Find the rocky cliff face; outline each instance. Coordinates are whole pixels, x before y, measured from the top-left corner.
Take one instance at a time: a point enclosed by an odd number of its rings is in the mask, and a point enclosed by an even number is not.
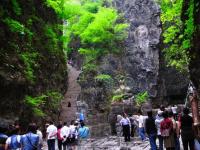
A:
[[[62,42],[56,40],[58,35],[62,33],[62,29],[57,30],[60,23],[62,23],[62,20],[58,19],[54,11],[46,6],[45,2],[34,0],[27,1],[19,0],[8,1],[0,0],[0,29],[1,27],[0,36],[1,39],[0,44],[0,117],[4,117],[8,116],[11,120],[22,115],[23,117],[33,119],[29,116],[32,112],[30,108],[25,106],[25,102],[24,100],[26,95],[33,97],[41,95],[47,92],[56,91],[60,93],[64,93],[66,86],[67,70],[65,56],[62,47]],[[53,114],[57,113],[57,110],[47,110]]]
[[[99,122],[104,124],[99,130],[101,129],[100,133],[96,134],[96,130],[93,130],[95,136],[96,135],[101,135],[106,132],[108,125],[104,123],[108,122],[108,113],[110,121],[113,127],[116,120],[116,115],[121,113],[127,110],[127,113],[132,113],[137,110],[134,104],[128,105],[125,104],[113,105],[107,108],[110,103],[108,102],[111,98],[109,94],[112,90],[116,90],[119,86],[119,80],[122,76],[124,80],[124,85],[130,88],[130,93],[134,95],[140,92],[148,91],[150,99],[153,104],[159,104],[164,102],[169,103],[165,100],[181,100],[185,95],[185,90],[187,87],[188,80],[174,69],[166,67],[164,60],[161,54],[161,24],[159,16],[161,10],[154,0],[114,0],[113,4],[118,10],[121,13],[125,16],[126,21],[130,24],[130,28],[128,30],[128,37],[125,42],[125,46],[120,55],[116,55],[110,54],[99,60],[99,64],[98,73],[92,73],[81,83],[82,91],[79,100],[88,104],[86,113],[88,116],[89,124],[96,129]],[[106,85],[96,83],[93,79],[96,74],[109,74],[114,78],[115,84],[111,91],[104,86]]]
[[[190,75],[190,77],[198,91],[199,94],[200,92],[200,78],[199,80],[200,72],[199,66],[200,62],[200,41],[199,43],[200,35],[200,15],[199,2],[198,0],[194,0],[194,7],[195,5],[194,12],[194,24],[196,28],[195,32],[194,33],[194,37],[192,43],[193,47],[189,50],[191,57],[191,61],[189,65]],[[186,12],[189,7],[190,6],[186,6],[183,12]],[[185,0],[183,1],[187,4],[189,4],[189,0]]]
[[[148,91],[150,97],[154,99],[157,95],[157,85],[159,72],[159,50],[158,46],[160,41],[161,28],[160,24],[159,13],[160,12],[159,8],[153,0],[128,0],[126,1],[116,0],[115,5],[120,12],[124,13],[125,17],[130,24],[129,35],[128,39],[126,41],[126,46],[124,51],[124,55],[122,59],[122,67],[124,71],[126,76],[130,78],[127,81],[127,83],[131,88],[134,94],[143,91]]]

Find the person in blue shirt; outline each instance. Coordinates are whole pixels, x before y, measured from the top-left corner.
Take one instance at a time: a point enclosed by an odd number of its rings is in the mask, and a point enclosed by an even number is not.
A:
[[[5,150],[20,150],[21,146],[20,139],[21,141],[21,136],[19,134],[19,128],[14,128],[11,132],[11,136],[7,138],[9,139],[6,140]]]
[[[89,128],[85,126],[84,122],[81,122],[80,124],[80,128],[78,130],[78,135],[80,139],[87,139],[89,136]]]
[[[21,146],[22,144],[21,150],[37,150],[39,142],[39,137],[36,133],[36,124],[29,124],[27,134],[23,135],[21,138]]]
[[[83,112],[80,112],[79,117],[79,121],[82,122],[83,122],[85,118],[84,119],[84,115]]]

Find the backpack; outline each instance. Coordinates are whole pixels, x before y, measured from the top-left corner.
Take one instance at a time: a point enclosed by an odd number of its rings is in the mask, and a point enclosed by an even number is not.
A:
[[[87,127],[83,127],[79,129],[79,137],[82,138],[87,138],[89,134],[89,128]],[[80,129],[84,130],[80,132]]]
[[[78,128],[76,126],[75,129],[73,133],[70,133],[70,135],[68,137],[69,142],[73,143],[77,138],[77,135],[76,135],[78,131]]]
[[[16,135],[14,135],[10,137],[11,139],[11,143],[9,145],[9,149],[17,149],[21,147],[20,141],[19,143],[17,139],[18,136]]]
[[[26,137],[28,141],[29,142],[31,147],[32,147],[32,150],[37,150],[38,149],[36,144],[35,146],[31,141],[30,138],[26,135]]]

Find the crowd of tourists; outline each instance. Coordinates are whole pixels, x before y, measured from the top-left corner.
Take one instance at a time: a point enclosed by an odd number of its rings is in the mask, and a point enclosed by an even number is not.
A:
[[[40,150],[44,149],[44,143],[47,142],[48,150],[53,150],[57,149],[62,150],[75,150],[80,142],[83,140],[87,139],[89,135],[89,128],[85,126],[85,124],[83,120],[75,121],[72,120],[70,125],[66,125],[68,124],[66,122],[62,123],[60,121],[57,126],[51,121],[46,124],[45,133],[43,133],[40,131],[38,126],[34,123],[30,123],[25,134],[22,134],[19,124],[11,125],[13,126],[6,129],[4,128],[0,128],[0,150]]]
[[[164,150],[165,147],[166,149],[167,150],[180,150],[182,146],[183,148],[185,150],[200,150],[200,146],[199,142],[196,138],[195,140],[195,135],[193,127],[193,119],[189,114],[189,110],[188,108],[184,108],[181,113],[177,113],[177,108],[176,106],[172,106],[171,108],[166,110],[165,107],[162,106],[157,112],[156,114],[153,114],[152,110],[147,111],[147,116],[144,116],[141,111],[138,111],[137,114],[136,114],[129,116],[125,113],[123,114],[121,120],[120,118],[119,122],[122,127],[123,134],[125,142],[130,141],[130,136],[134,136],[134,132],[137,131],[138,134],[142,141],[149,141],[151,149],[152,150]],[[184,145],[180,146],[180,141],[182,138],[182,144]],[[156,142],[157,138],[159,140],[158,145]]]

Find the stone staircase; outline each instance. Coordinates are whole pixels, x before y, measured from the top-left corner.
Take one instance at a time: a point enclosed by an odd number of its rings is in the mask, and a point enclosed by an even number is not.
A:
[[[68,89],[65,94],[64,97],[63,101],[61,103],[61,111],[60,120],[69,124],[70,124],[71,120],[74,120],[78,117],[76,116],[77,110],[77,99],[81,91],[81,87],[80,86],[77,82],[77,78],[79,77],[80,71],[76,70],[76,68],[75,68],[70,65],[68,65]]]

